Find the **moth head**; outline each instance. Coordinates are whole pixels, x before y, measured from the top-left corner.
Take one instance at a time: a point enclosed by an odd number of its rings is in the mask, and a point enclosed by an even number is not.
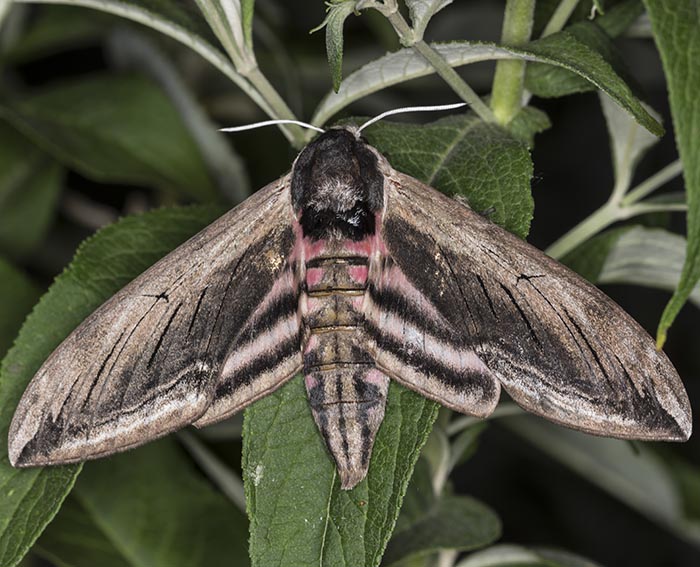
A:
[[[383,176],[378,167],[377,157],[364,140],[350,129],[331,129],[324,133],[306,147],[297,158],[293,168],[291,184],[292,204],[305,236],[315,239],[321,239],[334,237],[360,240],[375,232],[376,216],[383,206]]]

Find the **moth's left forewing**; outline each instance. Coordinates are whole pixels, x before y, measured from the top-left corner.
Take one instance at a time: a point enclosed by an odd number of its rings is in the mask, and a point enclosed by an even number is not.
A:
[[[200,417],[217,398],[215,386],[233,341],[283,271],[284,261],[293,245],[288,185],[285,178],[273,183],[213,223],[147,270],[97,309],[51,354],[28,386],[16,410],[9,432],[9,455],[13,466],[30,466],[76,462],[125,450],[187,425]]]
[[[686,440],[691,429],[689,401],[677,373],[664,353],[656,350],[653,340],[631,317],[593,285],[533,247],[470,210],[466,206],[405,175],[393,171],[385,184],[386,202],[382,234],[388,253],[398,268],[455,329],[456,339],[474,350],[515,401],[527,409],[556,422],[591,433],[624,438]]]

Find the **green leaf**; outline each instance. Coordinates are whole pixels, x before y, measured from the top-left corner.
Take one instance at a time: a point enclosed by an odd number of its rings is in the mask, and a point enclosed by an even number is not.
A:
[[[527,548],[515,545],[501,544],[475,553],[458,563],[456,567],[599,567],[599,565],[590,560],[568,552],[538,548]]]
[[[217,68],[240,88],[262,109],[270,115],[275,116],[268,104],[250,82],[240,75],[212,36],[209,29],[199,13],[187,3],[164,0],[45,0],[45,3],[87,7],[118,16],[147,26],[181,43],[198,54]],[[43,0],[17,0],[18,2],[41,3]]]
[[[485,421],[481,421],[461,431],[454,440],[451,445],[451,460],[449,464],[451,470],[456,466],[465,462],[474,455],[478,446],[480,436],[487,428],[489,424]]]
[[[453,0],[404,0],[408,9],[414,34],[417,39],[421,39],[430,20],[435,14],[453,2]]]
[[[102,230],[81,245],[73,261],[42,298],[24,324],[14,345],[5,358],[0,369],[0,484],[3,488],[3,505],[0,509],[0,566],[13,566],[19,561],[55,514],[75,481],[81,466],[50,467],[18,470],[11,467],[7,455],[7,434],[13,413],[26,385],[53,349],[88,315],[105,300],[164,255],[214,219],[219,210],[203,208],[163,210],[125,219]]]
[[[521,109],[519,113],[515,116],[507,126],[507,128],[513,135],[521,140],[531,149],[534,145],[534,139],[535,135],[543,132],[551,127],[551,121],[546,113],[534,107],[529,106]]]
[[[324,27],[326,30],[326,46],[327,56],[333,83],[333,90],[337,92],[342,81],[343,41],[343,33],[344,23],[348,16],[355,11],[356,0],[331,0],[327,8],[328,14],[324,21],[316,28],[312,30],[312,33]]]
[[[367,478],[351,491],[341,491],[335,468],[312,418],[302,378],[298,376],[282,388],[258,401],[245,411],[244,426],[243,471],[251,526],[250,549],[252,565],[259,567],[271,565],[318,566],[351,565],[376,566],[394,526],[411,473],[437,413],[437,404],[392,383],[389,392],[386,414],[375,443]]]
[[[549,63],[569,70],[583,77],[614,100],[619,105],[629,113],[645,128],[658,137],[664,133],[663,127],[657,121],[645,108],[619,74],[602,55],[579,39],[585,35],[577,31],[587,24],[578,24],[574,31],[563,31],[530,43],[524,48],[532,54],[544,59],[550,59]],[[589,39],[588,32],[584,32]]]
[[[479,212],[489,211],[490,219],[523,238],[527,235],[533,212],[533,202],[530,190],[530,181],[532,174],[532,162],[526,145],[507,131],[493,124],[486,124],[473,114],[451,116],[426,125],[381,122],[368,128],[364,133],[368,140],[385,155],[393,167],[426,183],[449,195],[460,195],[466,198],[471,208]]]
[[[98,43],[103,37],[107,26],[111,21],[109,17],[96,12],[86,15],[84,10],[61,6],[54,6],[48,5],[34,12],[31,19],[27,22],[20,36],[16,38],[3,54],[3,62],[17,64],[26,63],[45,56],[55,55],[71,49],[78,49],[85,46]]]
[[[676,141],[684,169],[684,177],[688,203],[687,226],[687,252],[681,280],[677,289],[663,313],[657,332],[657,345],[662,346],[665,341],[667,331],[700,278],[700,135],[700,99],[696,94],[700,89],[700,66],[696,55],[700,50],[700,17],[696,0],[678,0],[674,2],[666,2],[662,0],[644,0],[651,20],[655,41],[660,53],[667,81]]]
[[[605,95],[601,94],[600,101],[606,121],[610,142],[616,187],[626,189],[630,186],[634,171],[639,161],[650,147],[656,143],[658,139],[634,121]]]
[[[12,0],[0,0],[0,25],[2,25],[2,23],[6,15],[7,14],[12,3]]]
[[[453,549],[462,551],[476,549],[487,545],[500,537],[501,527],[499,518],[490,508],[471,498],[463,496],[448,496],[440,499],[428,513],[411,527],[395,534],[390,541],[384,559],[384,564],[388,566],[410,557],[425,555],[443,550]]]
[[[637,443],[633,446],[630,442],[615,439],[596,437],[550,424],[539,418],[530,416],[504,418],[501,422],[512,432],[523,438],[554,459],[560,462],[652,521],[696,545],[700,545],[700,524],[689,522],[685,517],[677,487],[666,466],[649,448],[649,444]]]
[[[247,544],[248,528],[245,516],[201,477],[173,439],[164,439],[121,455],[85,464],[70,498],[37,542],[39,554],[62,564],[78,567],[104,566],[155,567],[223,566],[248,564]]]
[[[22,132],[54,157],[87,176],[100,181],[161,187],[195,199],[211,200],[216,198],[216,192],[197,147],[171,102],[154,83],[140,76],[101,75],[74,81],[42,90],[39,94],[24,98],[3,109],[5,116]]]
[[[487,43],[459,41],[446,44],[432,44],[433,48],[453,67],[489,60],[512,59],[546,63],[567,69],[581,76],[604,92],[629,113],[643,126],[656,135],[663,134],[663,128],[645,109],[624,81],[600,55],[570,34],[556,34],[520,47],[508,47]],[[436,70],[426,61],[411,49],[402,49],[373,61],[346,77],[337,93],[329,93],[319,105],[312,120],[312,124],[322,125],[332,116],[354,101],[385,88],[415,78],[432,74]]]
[[[597,53],[614,68],[616,72],[626,79],[626,67],[617,48],[611,40],[620,34],[632,24],[644,10],[639,0],[627,0],[610,9],[606,15],[595,20],[576,23],[542,41],[551,41],[561,34],[562,41],[567,41],[571,36]],[[596,87],[583,77],[563,68],[537,63],[533,63],[527,66],[525,83],[527,88],[535,95],[543,97],[558,97],[592,90]]]
[[[684,238],[663,229],[652,229],[638,226],[631,227],[619,236],[609,250],[597,279],[599,283],[626,283],[673,291],[680,281],[685,255],[686,243]],[[700,308],[700,286],[696,285],[689,296],[691,302]]]
[[[0,249],[7,255],[13,257],[21,257],[32,251],[41,241],[45,235],[53,218],[63,179],[63,170],[52,158],[40,150],[8,124],[0,122]]]
[[[253,51],[253,29],[254,7],[255,0],[241,0],[242,10],[242,25],[246,44],[249,50]]]
[[[415,525],[418,521],[425,517],[428,512],[432,509],[436,503],[436,499],[433,488],[432,482],[430,465],[427,459],[422,455],[417,462],[401,506],[400,513],[396,523],[395,530],[396,533],[404,531]]]
[[[376,442],[367,479],[350,492],[340,492],[334,467],[311,416],[302,382],[297,378],[280,390],[260,400],[246,411],[244,425],[244,473],[251,526],[251,557],[254,565],[334,565],[341,562],[351,565],[376,565],[392,529],[419,450],[427,437],[438,408],[435,404],[392,383],[385,417]],[[369,141],[385,154],[395,167],[432,183],[451,194],[480,195],[484,208],[496,203],[504,224],[510,229],[525,234],[533,211],[529,185],[532,166],[527,146],[503,129],[483,123],[471,115],[450,117],[424,126],[380,123],[365,132]]]
[[[612,249],[621,236],[633,227],[621,227],[606,231],[586,241],[564,256],[561,260],[561,262],[591,282],[597,282],[602,271],[605,263]]]
[[[25,318],[41,295],[37,286],[24,274],[19,271],[0,256],[0,359],[4,356],[12,344]]]

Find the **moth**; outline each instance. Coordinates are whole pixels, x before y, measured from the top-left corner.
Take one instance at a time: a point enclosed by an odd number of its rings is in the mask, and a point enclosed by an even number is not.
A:
[[[570,270],[453,199],[392,168],[385,157],[362,139],[356,127],[327,130],[300,153],[288,174],[253,195],[147,270],[88,317],[48,358],[29,385],[15,413],[9,433],[9,458],[15,467],[69,463],[100,457],[130,448],[190,424],[203,427],[233,415],[302,373],[312,415],[336,464],[343,490],[353,488],[367,473],[374,440],[383,418],[390,379],[461,413],[485,418],[495,409],[502,388],[523,408],[563,425],[593,434],[648,440],[687,440],[691,431],[691,410],[685,390],[672,364],[637,323],[603,293]]]

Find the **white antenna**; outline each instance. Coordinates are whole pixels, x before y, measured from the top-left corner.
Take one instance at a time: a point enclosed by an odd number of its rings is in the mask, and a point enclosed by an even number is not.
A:
[[[441,105],[402,107],[384,112],[366,122],[357,129],[358,134],[364,129],[374,123],[388,116],[397,114],[415,112],[428,112],[450,110],[467,106],[466,102]],[[239,132],[258,128],[270,125],[285,124],[293,124],[322,133],[326,133],[324,129],[315,126],[301,121],[289,119],[274,119],[240,126],[223,128],[218,130],[222,132]]]
[[[461,102],[463,103],[457,103],[441,105],[404,107],[395,109],[384,112],[364,123],[357,131],[358,134],[364,129],[374,123],[388,116],[396,114],[414,112],[427,112],[449,110],[467,106],[467,103]]]
[[[277,119],[265,121],[240,126],[223,128],[218,130],[222,132],[237,132],[254,129],[270,125],[285,124],[292,124],[323,133],[325,132],[325,130],[307,123],[300,121],[288,119]]]

